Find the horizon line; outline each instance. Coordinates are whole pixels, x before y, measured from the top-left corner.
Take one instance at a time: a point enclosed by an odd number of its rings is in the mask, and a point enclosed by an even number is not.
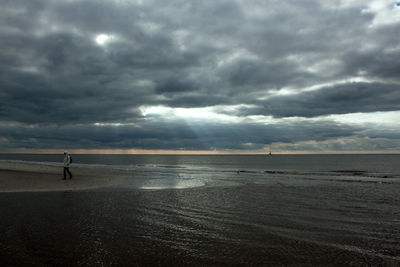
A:
[[[63,154],[64,151],[68,151],[71,154],[95,154],[138,155],[268,155],[270,151],[253,150],[255,151],[247,150],[176,150],[148,149],[38,149],[18,148],[16,149],[0,150],[0,154]],[[365,150],[330,150],[322,151],[300,150],[296,151],[287,150],[283,151],[271,151],[272,155],[300,155],[317,154],[321,155],[330,154],[400,154],[400,150],[375,150],[371,151]]]

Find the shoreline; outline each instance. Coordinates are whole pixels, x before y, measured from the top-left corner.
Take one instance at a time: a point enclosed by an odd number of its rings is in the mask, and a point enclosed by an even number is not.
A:
[[[117,186],[123,184],[129,184],[129,180],[135,175],[132,173],[125,173],[114,170],[110,170],[90,168],[85,168],[72,165],[70,169],[73,175],[71,180],[67,174],[67,179],[63,181],[63,164],[50,164],[13,161],[0,161],[0,193],[11,192],[36,192],[59,191],[91,190],[100,188]]]

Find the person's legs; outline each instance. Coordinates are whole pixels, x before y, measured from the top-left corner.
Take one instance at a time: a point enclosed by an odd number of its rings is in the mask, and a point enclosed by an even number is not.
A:
[[[69,169],[70,168],[66,168],[69,175],[70,179],[72,179],[72,174]]]
[[[67,169],[68,168],[64,167],[63,176],[64,181],[66,178],[66,173]]]

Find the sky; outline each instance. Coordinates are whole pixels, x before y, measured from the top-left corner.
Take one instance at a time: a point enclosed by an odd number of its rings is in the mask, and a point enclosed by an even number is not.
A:
[[[2,0],[0,14],[0,152],[55,151],[59,150],[140,153],[264,153],[271,151],[275,153],[400,153],[400,2],[377,0],[366,1],[350,0],[322,1],[316,0],[286,1],[262,0],[170,1],[140,0]]]

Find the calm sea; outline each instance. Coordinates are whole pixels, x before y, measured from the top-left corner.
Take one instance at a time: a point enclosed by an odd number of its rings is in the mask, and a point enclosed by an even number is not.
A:
[[[73,156],[74,164],[86,164],[128,166],[147,166],[196,167],[250,170],[266,170],[307,172],[314,171],[359,171],[377,173],[383,173],[400,174],[400,154],[371,154],[351,155],[347,154],[341,155],[274,155],[270,156],[266,155],[108,155],[88,155],[78,154]],[[64,156],[60,154],[0,154],[0,160],[17,160],[41,162],[62,162]]]
[[[228,156],[116,155],[72,155],[75,166],[86,168],[109,168],[135,173],[136,186],[82,191],[48,192],[0,193],[0,261],[6,266],[155,266],[400,266],[400,155],[232,155]],[[32,161],[42,164],[61,164],[64,155],[43,155],[1,154],[0,159]]]

